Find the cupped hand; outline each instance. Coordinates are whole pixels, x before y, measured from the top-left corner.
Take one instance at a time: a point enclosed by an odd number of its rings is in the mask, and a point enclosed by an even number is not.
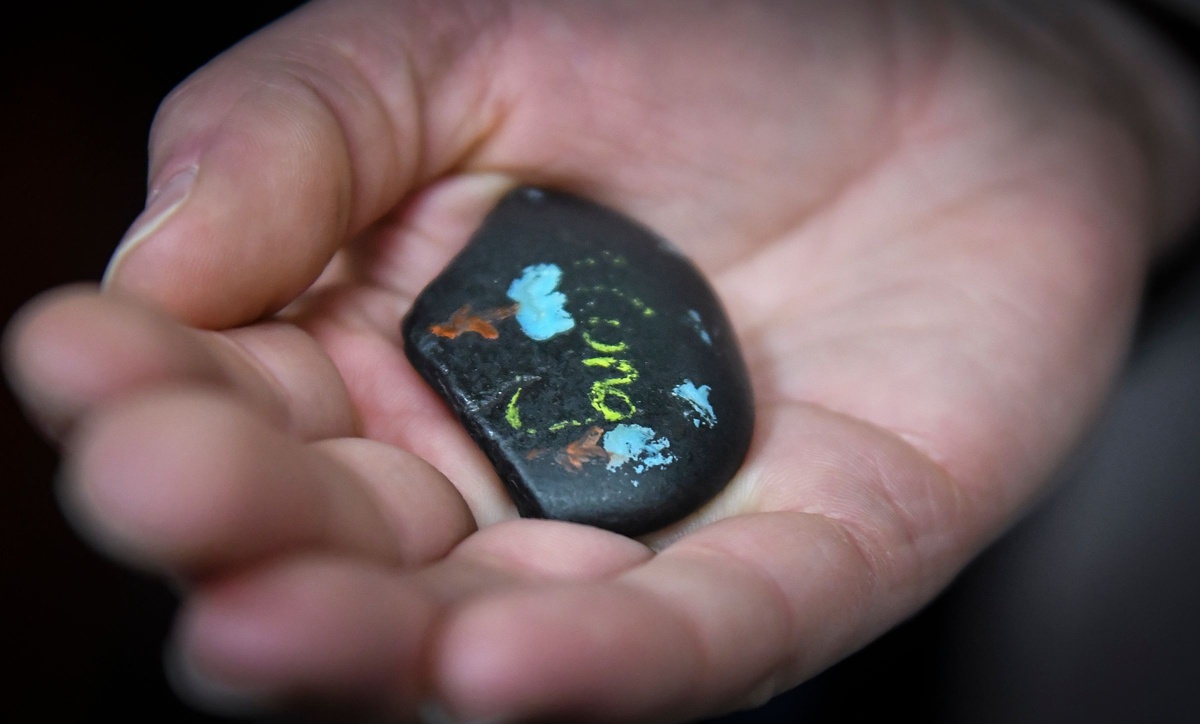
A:
[[[1198,150],[1185,131],[1198,112],[1187,81],[1129,21],[1100,4],[1082,3],[1042,18],[1035,3],[717,2],[346,2],[313,3],[244,42],[192,76],[164,104],[154,125],[149,206],[115,254],[103,290],[61,289],[31,304],[8,331],[9,374],[33,417],[65,445],[63,504],[82,532],[115,557],[185,582],[175,651],[184,687],[271,701],[317,698],[405,717],[433,710],[464,718],[683,719],[762,701],[848,654],[923,604],[1034,497],[1094,414],[1121,359],[1148,259],[1190,213]],[[576,191],[635,217],[682,247],[711,279],[729,312],[749,363],[759,416],[746,464],[722,494],[686,521],[639,541],[569,523],[519,519],[489,463],[404,359],[397,326],[414,297],[456,252],[498,197],[521,182]]]

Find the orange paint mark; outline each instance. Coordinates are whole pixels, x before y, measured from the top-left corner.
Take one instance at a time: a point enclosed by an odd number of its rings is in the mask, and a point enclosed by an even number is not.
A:
[[[610,457],[608,451],[598,445],[600,439],[604,432],[601,427],[593,426],[579,439],[570,443],[556,455],[556,461],[570,472],[577,472],[582,469],[584,464],[593,460],[607,462]]]
[[[454,312],[446,323],[431,325],[430,332],[438,336],[450,339],[454,339],[465,333],[474,332],[489,340],[497,339],[499,334],[493,323],[511,316],[517,312],[517,305],[486,311],[478,315],[472,314],[469,303]]]

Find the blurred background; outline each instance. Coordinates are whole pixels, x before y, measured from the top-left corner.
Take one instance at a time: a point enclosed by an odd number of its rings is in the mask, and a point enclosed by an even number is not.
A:
[[[1200,245],[1194,243],[1164,263],[1153,281],[1125,379],[1096,432],[1065,470],[1061,482],[1031,515],[971,566],[944,596],[876,644],[762,710],[724,720],[837,722],[900,714],[935,722],[1087,721],[1200,721],[1200,367]],[[0,137],[4,144],[0,195],[11,260],[0,268],[0,321],[37,293],[64,283],[99,279],[112,248],[143,205],[147,130],[158,102],[174,85],[216,53],[300,3],[259,0],[184,4],[187,23],[154,17],[142,3],[29,3],[23,20],[0,27],[4,68]],[[176,599],[162,583],[115,567],[91,552],[67,529],[54,498],[55,454],[26,423],[7,389],[0,390],[0,418],[6,474],[0,492],[0,600],[5,720],[86,721],[135,713],[183,723],[225,721],[193,711],[178,701],[165,682],[160,658]]]

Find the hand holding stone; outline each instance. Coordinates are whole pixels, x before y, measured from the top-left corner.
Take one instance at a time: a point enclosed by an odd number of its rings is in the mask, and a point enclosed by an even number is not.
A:
[[[66,445],[64,501],[79,529],[116,558],[189,581],[175,649],[186,680],[269,700],[318,695],[406,716],[428,702],[462,717],[683,719],[753,702],[802,680],[864,643],[926,601],[1039,491],[1099,404],[1123,352],[1146,264],[1157,244],[1189,219],[1197,174],[1194,89],[1136,28],[1101,4],[1074,3],[1049,23],[1035,4],[932,4],[723,2],[696,13],[688,3],[536,2],[433,3],[352,1],[313,3],[214,61],[167,99],[153,129],[150,207],[115,256],[105,291],[63,290],[33,304],[9,330],[10,375],[34,416]],[[743,347],[758,411],[747,459],[726,488],[691,516],[636,540],[585,525],[520,518],[494,467],[404,356],[397,324],[499,200],[520,183],[569,191],[626,214],[679,246],[712,284]],[[479,337],[520,322],[501,305],[480,309],[466,299],[431,323],[445,334]],[[606,435],[581,426],[565,465],[609,465]]]

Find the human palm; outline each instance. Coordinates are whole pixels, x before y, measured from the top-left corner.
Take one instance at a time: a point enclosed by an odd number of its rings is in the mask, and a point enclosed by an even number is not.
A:
[[[1159,65],[1115,61],[1142,39],[1099,6],[1084,5],[1048,38],[1029,11],[954,2],[890,10],[864,3],[659,3],[315,3],[213,62],[167,101],[153,132],[152,186],[167,186],[110,268],[107,292],[71,289],[34,304],[10,331],[10,370],[33,415],[67,441],[65,502],[85,533],[118,558],[187,580],[178,651],[191,676],[266,697],[318,696],[367,702],[401,716],[430,700],[459,716],[684,718],[761,700],[834,662],[925,602],[1034,495],[1093,414],[1120,359],[1152,243],[1186,219],[1187,207],[1162,190],[1195,179],[1195,152],[1176,132],[1191,110],[1164,96],[1181,81]],[[635,217],[679,245],[709,277],[728,310],[751,370],[757,413],[754,441],[743,468],[722,494],[686,521],[638,541],[581,525],[519,519],[490,464],[403,358],[398,323],[421,288],[450,260],[494,202],[517,182],[574,190]],[[1109,83],[1100,66],[1146,82],[1149,90]]]

